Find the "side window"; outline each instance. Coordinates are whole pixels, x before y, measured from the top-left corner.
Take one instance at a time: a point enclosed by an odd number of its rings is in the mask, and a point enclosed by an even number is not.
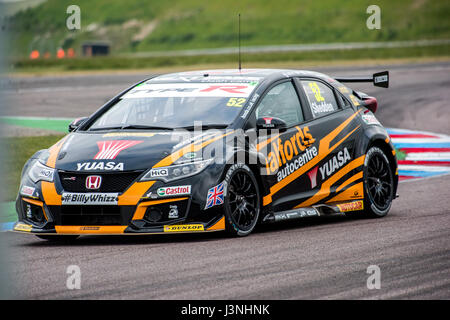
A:
[[[302,80],[301,83],[304,90],[306,94],[314,118],[316,118],[338,110],[338,104],[334,95],[333,90],[324,84],[318,81],[310,80]]]
[[[301,122],[304,120],[299,99],[296,90],[291,82],[284,82],[273,87],[263,98],[256,110],[256,119],[263,117],[276,117],[286,122],[287,126],[292,126]]]
[[[346,108],[351,106],[350,102],[341,95],[342,94],[336,93],[336,95],[342,108]]]

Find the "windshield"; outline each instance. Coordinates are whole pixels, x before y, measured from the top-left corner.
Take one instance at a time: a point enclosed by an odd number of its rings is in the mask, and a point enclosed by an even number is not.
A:
[[[237,117],[257,83],[250,83],[146,83],[137,86],[124,95],[120,100],[111,107],[90,126],[89,130],[116,129],[125,128],[138,129],[155,129],[192,127],[200,121],[202,126],[214,125],[226,127]]]

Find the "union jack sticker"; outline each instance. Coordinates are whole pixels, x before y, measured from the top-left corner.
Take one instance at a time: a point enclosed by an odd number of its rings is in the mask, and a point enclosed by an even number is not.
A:
[[[224,202],[225,182],[223,182],[218,185],[209,189],[207,196],[206,204],[205,209],[211,208],[211,207],[219,205],[222,205]]]

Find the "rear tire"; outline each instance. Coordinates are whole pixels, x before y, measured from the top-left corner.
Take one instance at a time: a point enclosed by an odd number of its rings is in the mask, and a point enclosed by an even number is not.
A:
[[[225,178],[226,186],[226,192],[224,202],[225,222],[228,233],[234,236],[247,236],[253,231],[258,221],[261,208],[261,202],[258,184],[254,174],[248,166],[244,164],[233,164],[228,170]]]
[[[388,158],[380,148],[376,147],[371,147],[366,154],[364,165],[364,209],[366,214],[371,217],[383,217],[387,215],[391,207],[394,196],[394,180],[392,170]]]
[[[38,238],[52,242],[71,242],[75,240],[80,236],[77,235],[37,235]]]

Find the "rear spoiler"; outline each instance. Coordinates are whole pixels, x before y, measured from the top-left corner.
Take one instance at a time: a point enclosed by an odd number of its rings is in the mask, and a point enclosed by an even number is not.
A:
[[[354,83],[359,82],[373,82],[374,86],[382,87],[384,88],[388,88],[389,86],[389,73],[388,71],[384,71],[382,72],[376,73],[371,77],[335,77],[335,80],[342,82]]]

